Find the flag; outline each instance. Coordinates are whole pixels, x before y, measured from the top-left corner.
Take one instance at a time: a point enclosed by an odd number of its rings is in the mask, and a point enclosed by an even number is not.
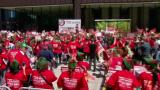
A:
[[[97,52],[99,59],[100,62],[103,62],[104,60],[102,56],[101,55],[102,52],[105,51],[105,50],[101,44],[102,43],[98,42],[97,47]]]
[[[103,47],[100,42],[98,42],[97,47],[97,53],[99,54],[103,52],[104,51],[105,51]]]

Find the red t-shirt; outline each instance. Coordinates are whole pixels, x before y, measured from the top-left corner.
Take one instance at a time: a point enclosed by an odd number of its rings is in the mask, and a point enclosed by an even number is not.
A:
[[[89,40],[87,40],[84,42],[84,46],[83,50],[85,53],[89,53],[90,51],[90,46],[89,48],[90,43]]]
[[[12,61],[13,63],[14,59],[16,59],[16,55],[19,54],[21,54],[20,50],[14,49],[15,50],[11,50],[8,54],[8,58],[11,63]]]
[[[109,60],[111,60],[111,63],[109,67],[113,68],[114,70],[116,67],[117,66],[122,66],[123,60],[123,58],[121,57],[113,57]]]
[[[64,53],[68,53],[67,48],[68,50],[68,44],[66,42],[62,42],[61,44],[62,46],[62,50]]]
[[[78,48],[83,48],[84,44],[85,41],[83,40],[79,40],[81,41],[77,40],[78,46]]]
[[[70,42],[68,45],[69,49],[69,51],[75,58],[77,54],[77,50],[78,44],[75,40],[74,42]]]
[[[15,58],[18,62],[20,66],[21,69],[23,67],[21,67],[24,62],[26,66],[26,73],[27,75],[31,74],[32,70],[30,65],[30,61],[28,57],[25,55],[24,56],[21,51],[17,52],[13,59],[14,60]]]
[[[41,72],[41,74],[40,76],[39,72],[36,70],[35,69],[32,73],[33,85],[35,88],[40,88],[49,89],[53,89],[53,86],[49,85],[48,84],[41,76],[41,75],[42,75],[43,75],[46,80],[50,83],[52,84],[52,82],[54,82],[57,78],[51,70],[45,70]]]
[[[68,71],[64,72],[63,71],[59,78],[57,84],[57,86],[62,88],[64,90],[89,90],[88,87],[87,81],[85,79],[84,73],[74,72],[73,71],[70,75]]]
[[[77,65],[80,67],[82,67],[86,70],[88,70],[90,67],[89,63],[84,61],[78,61]]]
[[[17,74],[13,74],[9,72],[6,73],[5,78],[6,83],[9,88],[11,88],[11,90],[19,90],[19,88],[23,86],[23,81],[24,83],[27,79],[27,78],[23,73],[22,71],[18,72]]]
[[[137,80],[135,76],[130,72],[125,70],[121,71],[118,71],[112,75],[106,83],[108,85],[112,87],[113,89],[114,90],[133,90],[135,88],[140,86],[140,84]]]
[[[2,70],[6,69],[7,65],[7,63],[5,63],[4,58],[5,60],[8,59],[7,54],[6,53],[2,53],[1,55],[0,53],[0,70]]]
[[[21,59],[22,63],[21,61],[20,66],[22,66],[23,61],[26,65],[26,74],[28,75],[32,73],[32,67],[31,69],[30,63],[31,63],[29,58],[25,55],[23,55]]]
[[[53,52],[57,54],[61,53],[62,52],[61,47],[61,43],[60,42],[52,41],[51,43],[53,47]]]
[[[141,83],[142,87],[142,90],[152,90],[153,88],[152,89],[153,85],[152,81],[153,79],[152,75],[153,74],[144,72],[140,74],[139,79]]]

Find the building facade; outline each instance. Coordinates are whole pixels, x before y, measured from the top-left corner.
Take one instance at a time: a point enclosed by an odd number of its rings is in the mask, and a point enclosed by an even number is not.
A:
[[[35,29],[40,31],[44,29],[48,30],[55,29],[53,30],[58,30],[58,19],[74,19],[72,18],[81,19],[82,21],[82,27],[87,28],[94,28],[95,26],[94,20],[97,19],[131,19],[131,24],[132,30],[136,30],[134,29],[138,27],[141,28],[147,28],[145,27],[153,28],[155,27],[160,30],[160,1],[158,0],[0,0],[0,29],[25,30]]]

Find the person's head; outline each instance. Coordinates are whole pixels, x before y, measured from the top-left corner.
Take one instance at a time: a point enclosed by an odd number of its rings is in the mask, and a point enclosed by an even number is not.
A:
[[[68,68],[70,72],[74,71],[77,65],[77,64],[76,60],[72,59],[71,59],[68,64]]]
[[[42,71],[48,69],[48,62],[46,58],[42,57],[41,56],[38,60],[37,65],[36,63],[36,67],[38,71]]]
[[[25,43],[21,43],[21,50],[25,53],[27,48],[27,44]]]
[[[9,68],[11,73],[15,74],[19,72],[20,68],[19,69],[19,64],[17,60],[14,60],[14,61],[10,63]]]
[[[76,57],[77,61],[83,61],[84,57],[84,53],[80,52],[78,52]]]

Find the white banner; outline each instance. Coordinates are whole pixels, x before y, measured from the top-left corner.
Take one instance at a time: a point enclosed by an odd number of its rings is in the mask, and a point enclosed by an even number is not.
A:
[[[81,29],[81,20],[79,19],[74,19],[76,20],[73,19],[69,20],[71,19],[66,20],[68,19],[60,19],[59,22],[59,33],[65,33],[74,32],[75,34],[76,31],[80,31]]]

